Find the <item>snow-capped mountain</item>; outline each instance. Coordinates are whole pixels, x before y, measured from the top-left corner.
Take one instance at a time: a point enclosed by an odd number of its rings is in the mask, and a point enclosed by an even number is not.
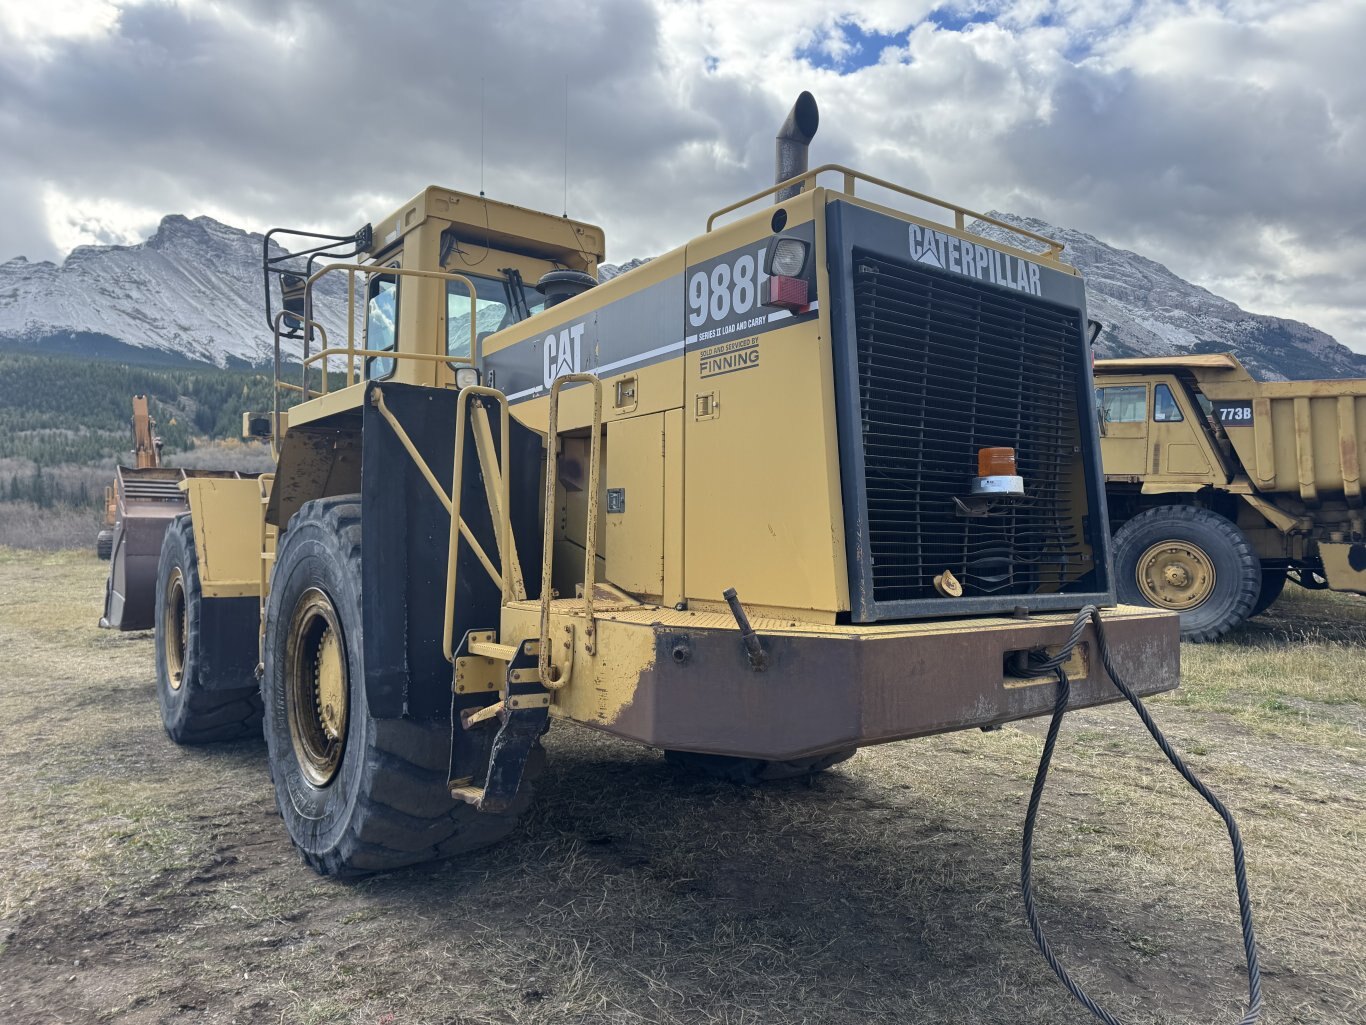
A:
[[[1082,272],[1087,286],[1089,316],[1106,326],[1097,345],[1100,356],[1150,356],[1197,352],[1234,352],[1253,374],[1263,379],[1303,379],[1366,376],[1366,356],[1352,351],[1327,334],[1300,322],[1250,313],[1231,302],[1181,278],[1161,264],[1131,252],[1115,248],[1082,231],[1056,227],[1041,220],[992,211],[989,215],[1065,244],[1062,259]],[[1032,249],[1021,237],[984,222],[975,222],[968,230],[1021,248]]]
[[[186,359],[223,366],[239,361],[262,366],[271,360],[271,336],[265,322],[260,261],[262,237],[207,218],[169,215],[147,241],[130,246],[86,246],[75,249],[62,263],[31,263],[21,257],[0,265],[0,341],[27,343],[49,351],[150,359]],[[993,213],[995,217],[1065,243],[1064,258],[1087,276],[1090,315],[1107,326],[1099,344],[1102,355],[1155,355],[1197,351],[1235,351],[1255,373],[1266,378],[1366,376],[1366,356],[1354,353],[1324,333],[1299,322],[1249,313],[1144,257],[1115,248],[1083,232],[1053,226],[1039,220]],[[345,301],[341,275],[315,298],[315,315],[334,337],[344,337]],[[1021,238],[980,222],[973,229],[1018,246]],[[646,261],[632,260],[618,266],[602,265],[600,275],[604,281]]]
[[[127,246],[81,246],[60,263],[31,263],[22,257],[0,264],[0,338],[31,342],[39,346],[66,351],[131,355],[122,347],[131,346],[149,356],[161,354],[223,366],[235,361],[264,365],[272,359],[272,340],[262,299],[261,237],[208,218],[168,215],[146,242]],[[315,316],[331,330],[334,324],[344,324],[344,285],[339,276],[336,285],[315,297]]]

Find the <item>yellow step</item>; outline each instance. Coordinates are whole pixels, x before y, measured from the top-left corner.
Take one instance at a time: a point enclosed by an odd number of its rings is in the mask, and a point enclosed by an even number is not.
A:
[[[518,645],[508,645],[495,642],[474,642],[469,645],[469,650],[472,655],[487,657],[508,663],[518,654]]]

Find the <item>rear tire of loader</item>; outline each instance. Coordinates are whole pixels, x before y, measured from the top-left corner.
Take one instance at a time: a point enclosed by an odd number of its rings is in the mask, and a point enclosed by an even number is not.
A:
[[[111,558],[113,547],[113,530],[106,528],[101,530],[97,533],[96,540],[96,553],[99,559],[107,561]]]
[[[744,786],[757,786],[769,783],[809,778],[852,757],[856,749],[850,748],[813,758],[784,761],[774,761],[670,750],[664,752],[666,762],[683,769]]]
[[[204,659],[201,627],[203,600],[193,530],[189,514],[174,518],[164,535],[159,562],[154,616],[158,697],[163,725],[170,738],[180,745],[196,745],[260,735],[262,717],[259,690],[253,679],[213,680]]]
[[[459,854],[493,844],[507,835],[530,800],[530,779],[538,773],[543,751],[533,750],[515,808],[504,814],[486,814],[450,797],[447,787],[451,733],[449,720],[377,719],[370,717],[364,684],[361,589],[361,506],[358,494],[308,501],[292,518],[278,548],[267,607],[262,694],[265,710],[265,733],[277,806],[302,860],[321,875],[352,876],[393,869]]]
[[[1125,523],[1114,535],[1114,555],[1117,595],[1121,602],[1179,612],[1182,640],[1198,643],[1214,641],[1249,618],[1264,581],[1260,562],[1245,536],[1234,523],[1211,511],[1190,506],[1163,506],[1142,512]]]

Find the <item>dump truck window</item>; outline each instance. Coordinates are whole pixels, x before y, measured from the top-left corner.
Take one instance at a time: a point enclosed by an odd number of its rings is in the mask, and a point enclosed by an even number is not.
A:
[[[477,335],[481,338],[510,325],[519,319],[518,314],[509,307],[507,288],[503,280],[469,275],[477,290],[475,315]],[[453,358],[468,358],[470,354],[470,333],[471,299],[463,282],[447,281],[447,355]],[[525,302],[530,313],[542,310],[544,299],[528,286],[525,290]]]
[[[1097,389],[1097,403],[1102,420],[1107,423],[1126,423],[1143,422],[1147,419],[1146,385],[1105,387]]]
[[[396,336],[398,293],[398,284],[395,278],[374,278],[370,285],[366,311],[366,324],[365,345],[368,350],[393,351],[396,346]],[[388,377],[394,370],[396,360],[380,357],[372,357],[367,360],[366,375],[370,380]]]
[[[1164,383],[1160,383],[1155,386],[1153,418],[1155,422],[1181,422],[1184,418],[1169,387]]]

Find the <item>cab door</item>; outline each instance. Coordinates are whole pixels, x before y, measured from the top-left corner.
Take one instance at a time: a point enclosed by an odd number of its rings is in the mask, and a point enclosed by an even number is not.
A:
[[[1217,476],[1220,482],[1226,482],[1227,476],[1215,468],[1221,469],[1216,453],[1211,448],[1207,434],[1201,427],[1203,419],[1198,408],[1192,404],[1190,396],[1175,378],[1158,379],[1152,383],[1152,411],[1150,437],[1152,473],[1180,481],[1213,481]]]
[[[1108,479],[1138,480],[1150,471],[1148,458],[1149,410],[1149,385],[1144,382],[1103,384],[1096,389],[1097,406],[1104,473]]]

